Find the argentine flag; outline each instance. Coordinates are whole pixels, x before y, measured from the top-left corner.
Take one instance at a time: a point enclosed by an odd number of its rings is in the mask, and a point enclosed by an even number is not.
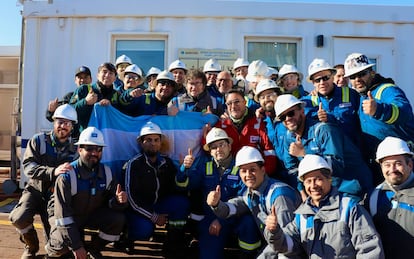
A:
[[[163,145],[163,152],[177,163],[187,155],[189,147],[193,150],[193,154],[196,158],[202,151],[201,145],[202,129],[205,124],[215,125],[219,117],[212,114],[204,114],[197,112],[187,112],[181,111],[175,116],[160,115],[154,116],[148,115],[136,117],[132,117],[124,114],[112,106],[102,106],[96,103],[90,118],[89,126],[93,126],[101,130],[104,136],[104,140],[106,145],[103,152],[101,162],[109,166],[115,176],[120,179],[123,164],[141,151],[136,140],[142,126],[149,121],[151,121],[160,127],[167,141],[167,145]]]

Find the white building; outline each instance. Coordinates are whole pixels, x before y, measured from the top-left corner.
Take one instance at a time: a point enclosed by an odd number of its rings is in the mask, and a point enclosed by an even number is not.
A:
[[[295,64],[306,76],[308,64],[316,57],[327,59],[331,65],[343,63],[347,55],[353,52],[363,52],[376,64],[375,69],[384,76],[394,78],[396,82],[406,93],[409,99],[414,103],[413,75],[414,71],[414,3],[377,5],[365,1],[361,4],[317,3],[321,1],[304,1],[300,2],[229,0],[179,1],[157,0],[146,1],[126,0],[72,0],[22,1],[24,25],[22,90],[22,144],[36,132],[51,128],[51,124],[44,118],[48,101],[74,89],[74,71],[80,65],[86,65],[91,68],[94,79],[99,65],[107,61],[114,62],[117,56],[125,54],[146,71],[151,66],[165,68],[171,62],[179,58],[189,66],[202,66],[205,60],[215,56],[224,67],[229,68],[237,57],[244,57],[250,61],[261,59],[270,65],[279,67],[285,63]],[[308,90],[312,87],[304,84]]]

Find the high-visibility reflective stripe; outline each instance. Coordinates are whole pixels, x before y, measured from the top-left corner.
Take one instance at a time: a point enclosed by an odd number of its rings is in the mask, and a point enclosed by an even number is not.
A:
[[[107,234],[103,232],[100,231],[98,235],[101,239],[112,242],[117,241],[120,239],[120,235],[113,235]]]
[[[233,166],[231,173],[231,175],[237,175],[238,171],[239,168],[237,166]]]
[[[342,102],[345,103],[349,103],[350,98],[349,97],[349,88],[347,87],[341,87],[342,89]]]
[[[145,104],[148,105],[151,103],[150,96],[150,94],[146,94]]]
[[[213,163],[214,162],[210,161],[206,163],[206,175],[212,175],[213,173]]]
[[[380,98],[381,100],[382,92],[387,88],[396,86],[393,84],[384,84],[382,85],[381,85],[377,92],[375,96],[375,98],[379,100]]]
[[[168,222],[170,227],[182,227],[186,225],[186,220],[178,220],[172,221],[174,220],[169,220]]]
[[[55,221],[57,226],[66,226],[74,223],[74,221],[72,217],[67,217],[63,218],[57,219]]]
[[[391,116],[389,120],[385,121],[385,123],[389,124],[393,124],[398,119],[399,115],[399,110],[398,106],[394,105],[396,104],[391,104],[392,108],[392,111]]]
[[[261,245],[261,241],[259,240],[258,242],[254,243],[249,243],[242,241],[240,239],[238,240],[239,246],[239,247],[245,250],[251,251],[256,249],[260,247]]]
[[[311,96],[312,107],[313,106],[314,107],[318,106],[318,96]]]
[[[178,182],[176,179],[176,185],[179,187],[183,187],[181,188],[186,187],[187,187],[189,183],[189,179],[188,176],[185,182]]]

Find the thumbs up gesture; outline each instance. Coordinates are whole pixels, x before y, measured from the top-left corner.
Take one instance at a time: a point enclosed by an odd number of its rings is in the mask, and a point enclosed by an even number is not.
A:
[[[318,116],[319,121],[323,122],[327,122],[328,121],[328,117],[327,113],[322,107],[322,103],[319,103]]]
[[[369,115],[372,116],[375,114],[377,108],[377,104],[375,100],[372,95],[371,91],[368,91],[367,96],[368,98],[364,100],[363,100],[362,104],[362,108],[364,113]]]
[[[212,191],[208,194],[207,199],[207,204],[210,206],[214,207],[218,206],[219,202],[221,198],[221,192],[220,185],[217,185],[215,190]]]
[[[212,114],[213,113],[209,105],[208,107],[207,105],[206,110],[203,114]]]
[[[188,169],[189,168],[191,167],[194,161],[193,152],[192,154],[192,149],[190,148],[188,148],[188,153],[184,158],[183,163],[184,167]]]
[[[117,201],[122,204],[127,202],[127,195],[125,191],[123,191],[120,184],[118,184],[116,189],[116,193],[115,193]]]
[[[305,152],[304,147],[301,141],[301,137],[298,135],[296,135],[296,141],[291,143],[289,147],[289,154],[296,157],[301,157],[305,156]]]
[[[87,95],[85,99],[87,104],[88,105],[92,105],[96,103],[98,99],[98,97],[96,93],[91,89],[90,90]]]
[[[278,226],[278,223],[277,218],[275,205],[273,204],[271,208],[271,213],[266,218],[265,224],[267,229],[272,232],[276,231]]]

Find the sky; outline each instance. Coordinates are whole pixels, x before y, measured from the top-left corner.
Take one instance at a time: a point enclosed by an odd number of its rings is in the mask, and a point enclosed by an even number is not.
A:
[[[22,6],[16,2],[18,0],[1,0],[0,15],[0,21],[1,19],[0,28],[0,46],[19,46],[21,37],[21,19],[20,10],[22,10]]]

